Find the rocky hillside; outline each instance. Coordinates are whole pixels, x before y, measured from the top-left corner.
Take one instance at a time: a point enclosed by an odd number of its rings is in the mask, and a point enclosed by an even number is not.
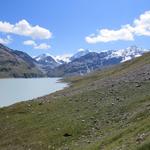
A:
[[[70,87],[47,96],[33,100],[33,101],[19,103],[5,108],[0,108],[0,149],[5,150],[48,150],[124,150],[150,150],[150,52],[140,57],[132,60],[104,70],[91,73],[85,76],[75,77],[66,79],[64,80],[70,83]]]
[[[10,77],[26,77],[24,78],[31,77],[40,77],[44,76],[43,74],[38,68],[34,59],[32,58],[27,54],[21,51],[13,50],[1,44],[0,45],[0,76],[1,78]]]

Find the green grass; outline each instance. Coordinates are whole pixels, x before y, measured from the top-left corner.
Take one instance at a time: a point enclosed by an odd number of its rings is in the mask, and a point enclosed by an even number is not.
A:
[[[150,148],[150,143],[145,143],[139,147],[138,150],[149,150]]]
[[[56,150],[112,150],[148,150],[150,145],[150,80],[142,80],[142,78],[138,78],[129,82],[123,82],[125,81],[120,79],[127,74],[132,77],[132,71],[134,71],[134,75],[139,73],[135,70],[139,67],[142,71],[142,67],[150,63],[150,55],[146,54],[146,55],[132,61],[107,69],[90,74],[84,77],[76,77],[67,79],[63,79],[70,83],[70,87],[45,97],[32,101],[18,103],[14,105],[0,109],[0,150]],[[140,79],[141,87],[136,87],[137,79]],[[144,134],[145,135],[139,141],[138,138]],[[71,135],[66,137],[65,134]]]

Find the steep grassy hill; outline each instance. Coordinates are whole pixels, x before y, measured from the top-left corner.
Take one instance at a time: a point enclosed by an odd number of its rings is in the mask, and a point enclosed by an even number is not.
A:
[[[0,108],[0,149],[3,150],[149,150],[150,148],[150,54],[148,53],[141,57],[128,62],[124,63],[112,68],[106,69],[100,72],[96,72],[83,77],[76,77],[69,79],[64,79],[70,83],[70,87],[47,96],[31,101],[19,103],[5,108]]]

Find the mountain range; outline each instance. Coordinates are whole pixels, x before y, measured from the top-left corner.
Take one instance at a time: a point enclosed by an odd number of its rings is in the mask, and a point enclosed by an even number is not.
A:
[[[104,68],[107,67],[127,61],[140,56],[144,53],[150,51],[147,49],[138,48],[137,46],[132,46],[125,49],[113,50],[107,50],[99,52],[95,52],[87,50],[83,50],[69,57],[66,62],[62,60],[62,61],[56,59],[56,57],[48,55],[41,55],[35,58],[41,65],[45,66],[45,61],[48,66],[45,68],[48,76],[53,77],[53,76],[57,77],[62,76],[84,75],[91,72],[95,70],[99,70]],[[48,64],[49,62],[49,66]]]
[[[79,75],[84,75],[88,73],[92,72],[95,70],[100,70],[104,68],[113,66],[114,65],[127,61],[140,56],[144,53],[150,51],[147,49],[143,49],[136,46],[132,46],[125,49],[113,50],[107,50],[99,52],[95,52],[87,50],[81,50],[75,54],[71,56],[63,57],[56,57],[49,54],[44,54],[37,56],[33,57],[33,58],[24,52],[16,50],[13,50],[1,44],[0,45],[0,77],[45,77],[43,76],[54,77],[70,76]]]

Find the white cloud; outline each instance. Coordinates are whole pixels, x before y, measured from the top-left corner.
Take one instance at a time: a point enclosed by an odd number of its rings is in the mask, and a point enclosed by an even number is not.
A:
[[[4,22],[0,21],[0,32],[9,33],[25,36],[32,37],[30,38],[37,39],[48,39],[52,37],[52,33],[49,30],[39,26],[40,25],[33,26],[30,24],[24,19],[15,24],[11,24],[8,22]]]
[[[37,49],[41,49],[45,50],[50,48],[51,46],[45,43],[41,43],[41,44],[35,46],[34,48]]]
[[[80,49],[79,47],[78,52],[85,51],[85,49],[81,48]]]
[[[144,14],[140,15],[139,19],[135,19],[133,25],[134,23],[134,30],[135,34],[139,36],[143,35],[146,36],[150,36],[150,11],[146,11]]]
[[[114,41],[121,40],[134,40],[134,37],[132,33],[129,29],[130,28],[124,27],[120,28],[122,29],[117,30],[113,30],[103,29],[99,31],[98,35],[94,35],[86,37],[86,41],[89,43],[93,43],[104,42]]]
[[[11,33],[14,26],[14,25],[9,24],[11,23],[5,22],[0,21],[0,32],[2,32]]]
[[[136,19],[134,20],[132,25],[128,24],[123,26],[121,26],[121,28],[117,30],[103,29],[99,30],[97,34],[92,34],[88,36],[85,38],[86,42],[87,42],[92,44],[102,42],[106,42],[122,40],[129,41],[134,40],[134,37],[137,36],[150,36],[150,11],[146,11],[145,13],[140,15],[139,19]]]
[[[12,39],[8,34],[6,38],[0,38],[0,43],[3,44],[7,45],[8,44],[12,42]]]
[[[23,44],[26,45],[36,46],[37,45],[35,41],[31,40],[26,40],[28,41],[24,41]]]
[[[38,44],[34,41],[32,40],[28,40],[23,42],[24,45],[33,46],[34,49],[41,49],[45,50],[51,48],[51,46],[45,43]]]

